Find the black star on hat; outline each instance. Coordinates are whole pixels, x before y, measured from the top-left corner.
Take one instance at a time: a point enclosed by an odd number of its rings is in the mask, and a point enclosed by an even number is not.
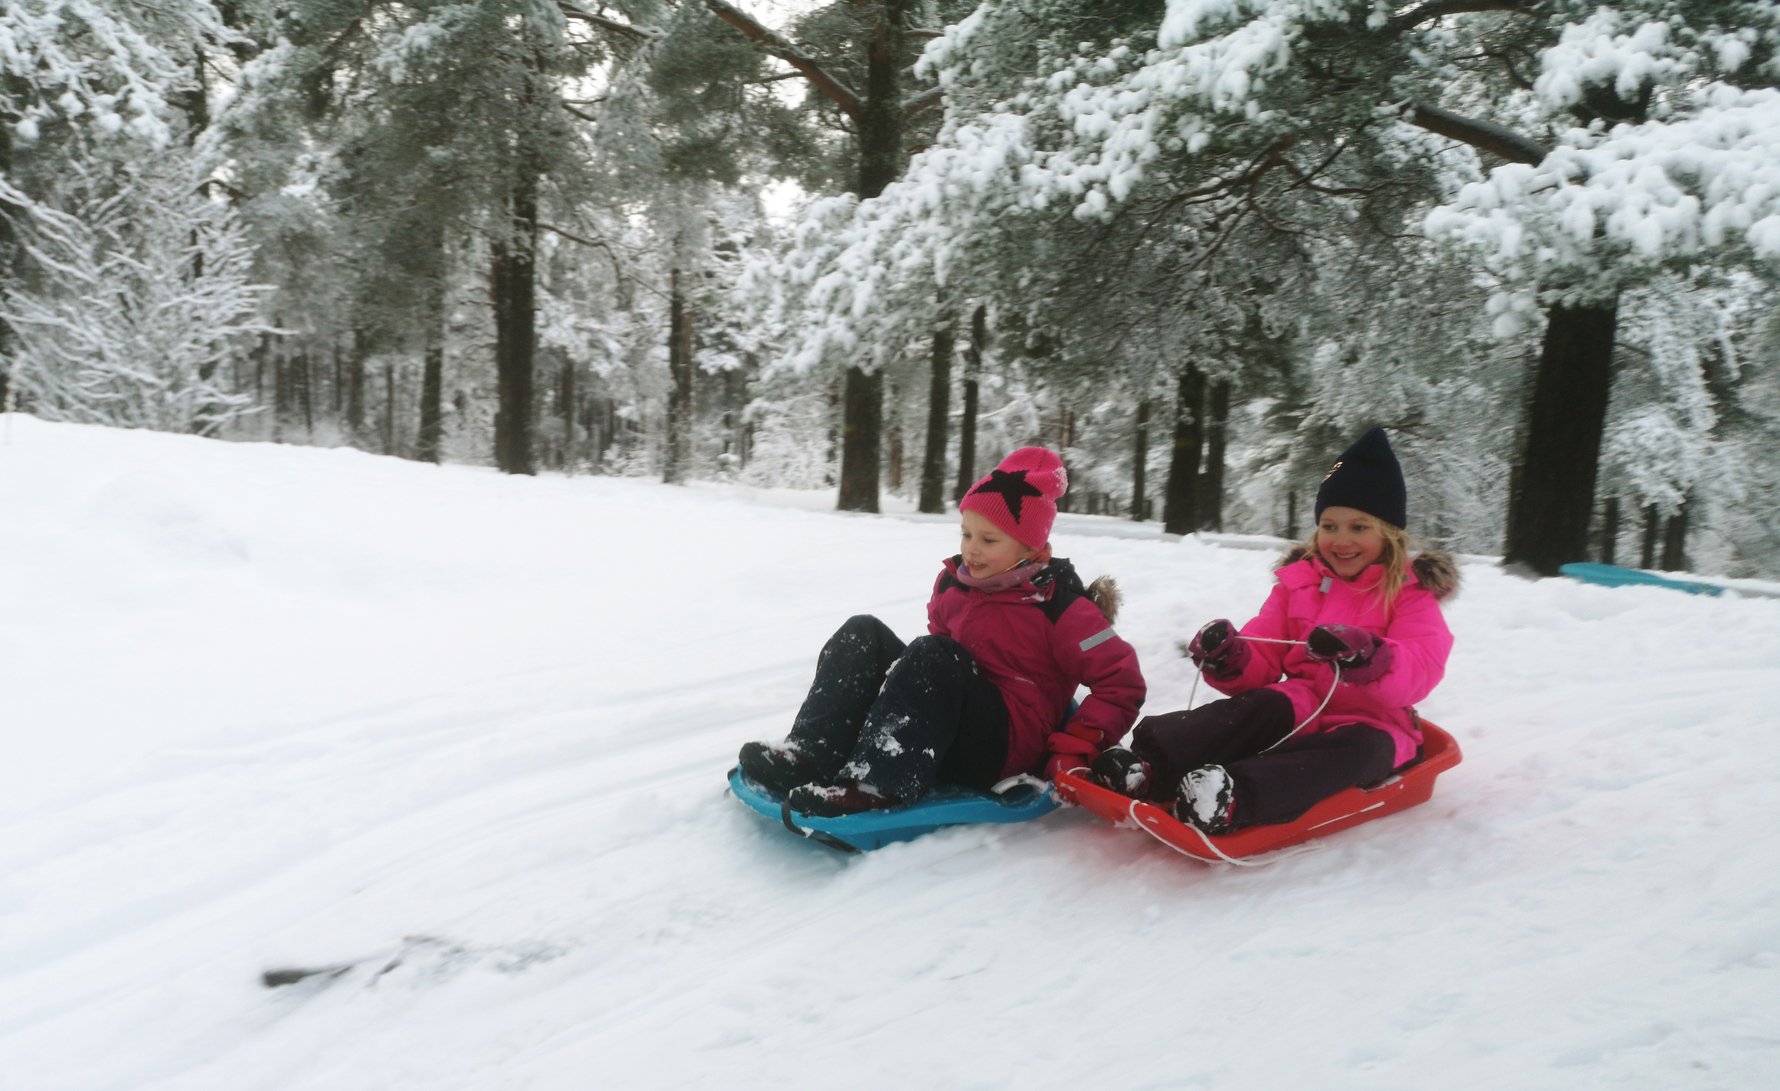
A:
[[[992,471],[989,479],[978,486],[972,493],[997,493],[1001,495],[1015,521],[1020,522],[1024,497],[1043,497],[1043,491],[1026,481],[1027,470],[1007,472],[998,469]]]

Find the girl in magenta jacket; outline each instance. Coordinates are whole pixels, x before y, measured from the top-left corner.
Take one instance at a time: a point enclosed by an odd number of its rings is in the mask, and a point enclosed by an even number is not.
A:
[[[1309,542],[1289,553],[1259,614],[1235,633],[1225,618],[1203,625],[1187,649],[1211,685],[1232,697],[1190,710],[1146,718],[1136,727],[1132,748],[1107,751],[1092,767],[1094,779],[1121,792],[1174,803],[1177,816],[1210,833],[1296,819],[1317,802],[1347,787],[1377,783],[1417,757],[1422,739],[1413,705],[1427,696],[1441,679],[1453,643],[1439,604],[1457,589],[1457,570],[1448,555],[1424,553],[1410,562],[1406,534],[1406,492],[1399,464],[1382,429],[1373,429],[1345,451],[1327,474],[1316,497],[1317,530]]]
[[[746,775],[781,795],[800,813],[830,816],[910,803],[942,781],[983,789],[1010,775],[1084,767],[1106,746],[1125,736],[1145,693],[1135,651],[1111,629],[1117,595],[1108,579],[1086,589],[1068,561],[1050,556],[1049,535],[1067,480],[1061,461],[1049,450],[1033,447],[1014,452],[960,500],[961,552],[944,562],[928,605],[928,634],[905,644],[878,618],[862,615],[849,619],[822,648],[814,681],[787,738],[779,744],[752,742],[741,747],[738,764]],[[1072,715],[1068,709],[1079,685],[1090,691]]]

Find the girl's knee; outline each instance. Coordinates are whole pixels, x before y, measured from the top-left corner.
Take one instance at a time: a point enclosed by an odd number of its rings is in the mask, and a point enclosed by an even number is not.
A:
[[[905,649],[902,658],[906,661],[933,663],[963,660],[968,661],[969,653],[955,640],[944,635],[928,634],[912,639]]]
[[[1141,755],[1157,753],[1189,723],[1192,715],[1191,709],[1143,717],[1134,727],[1131,736],[1133,750]]]
[[[865,633],[874,634],[885,627],[881,621],[873,615],[865,614],[859,614],[848,618],[841,626],[839,631],[843,633]]]

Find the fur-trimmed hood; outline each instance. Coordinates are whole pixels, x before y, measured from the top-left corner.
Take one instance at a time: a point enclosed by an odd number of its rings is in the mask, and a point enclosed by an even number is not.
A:
[[[1115,623],[1122,601],[1122,594],[1113,577],[1103,575],[1094,579],[1086,588],[1086,595],[1099,609],[1109,624]]]
[[[1456,596],[1460,585],[1460,575],[1457,561],[1448,551],[1428,550],[1413,556],[1410,566],[1418,585],[1443,603]],[[1290,547],[1273,567],[1277,570],[1311,555],[1311,550],[1301,542]]]

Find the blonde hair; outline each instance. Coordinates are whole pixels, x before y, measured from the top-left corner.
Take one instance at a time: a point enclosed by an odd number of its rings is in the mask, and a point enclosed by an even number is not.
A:
[[[1397,596],[1406,584],[1410,565],[1410,555],[1413,544],[1405,530],[1386,520],[1373,516],[1383,539],[1383,548],[1377,563],[1384,568],[1376,589],[1381,598],[1384,609],[1389,613]],[[1314,528],[1303,546],[1306,552],[1321,559],[1327,564],[1329,560],[1321,554],[1318,541],[1321,528]]]

